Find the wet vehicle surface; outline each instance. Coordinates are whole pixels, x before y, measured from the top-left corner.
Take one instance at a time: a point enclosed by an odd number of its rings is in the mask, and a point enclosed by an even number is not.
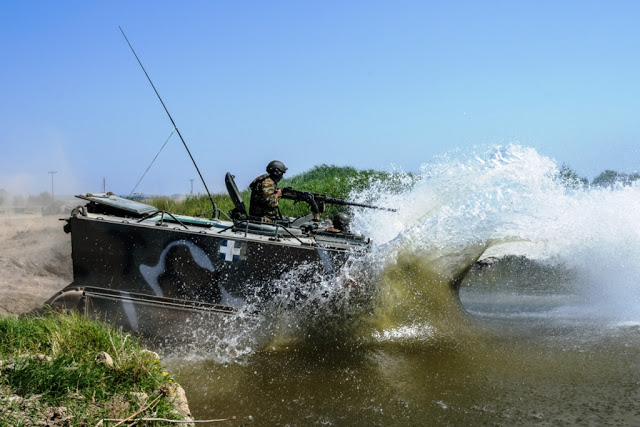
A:
[[[266,301],[278,290],[271,284],[283,275],[298,269],[300,282],[312,282],[318,277],[336,274],[351,253],[367,251],[369,240],[347,232],[332,232],[304,218],[294,221],[288,219],[271,223],[250,219],[231,221],[176,215],[159,211],[151,206],[109,194],[89,194],[78,197],[89,202],[74,209],[64,229],[71,234],[74,281],[47,302],[51,307],[76,309],[92,317],[101,317],[128,330],[155,335],[161,330],[173,332],[194,316],[198,320],[236,312],[247,304]]]

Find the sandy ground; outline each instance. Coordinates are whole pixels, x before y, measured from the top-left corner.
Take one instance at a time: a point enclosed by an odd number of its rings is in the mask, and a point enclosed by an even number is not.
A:
[[[72,268],[70,235],[63,232],[64,221],[59,220],[63,215],[55,216],[14,218],[0,217],[0,316],[10,313],[23,314],[42,306],[45,301],[72,281]]]

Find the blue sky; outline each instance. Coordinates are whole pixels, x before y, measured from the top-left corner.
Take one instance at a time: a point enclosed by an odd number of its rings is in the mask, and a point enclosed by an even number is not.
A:
[[[35,193],[51,189],[49,171],[56,170],[56,194],[101,191],[104,177],[109,191],[128,194],[172,131],[172,125],[117,27],[123,28],[155,84],[198,163],[211,190],[222,191],[224,174],[230,170],[244,187],[273,159],[283,160],[293,175],[323,163],[387,170],[393,165],[409,172],[447,152],[516,141],[567,164],[589,179],[606,168],[630,173],[640,168],[640,2],[470,1],[438,2],[416,1],[113,1],[1,2],[0,87],[0,188]],[[194,177],[194,192],[204,190],[178,137],[174,135],[136,191],[167,194],[188,192]]]

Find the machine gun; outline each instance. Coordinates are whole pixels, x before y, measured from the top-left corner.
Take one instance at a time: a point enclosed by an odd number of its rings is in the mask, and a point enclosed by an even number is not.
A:
[[[387,208],[366,204],[351,202],[341,199],[333,198],[329,197],[325,194],[296,190],[290,187],[281,188],[282,194],[281,198],[291,200],[295,202],[305,202],[309,205],[314,217],[314,220],[319,220],[320,216],[325,210],[325,204],[332,204],[336,205],[360,207],[367,208],[391,211],[396,213],[396,209]]]

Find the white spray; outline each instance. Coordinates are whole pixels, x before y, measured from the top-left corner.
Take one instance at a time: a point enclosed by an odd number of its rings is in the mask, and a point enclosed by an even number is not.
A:
[[[559,166],[551,159],[541,155],[535,149],[516,145],[489,148],[480,153],[459,153],[455,157],[445,156],[436,162],[423,165],[421,173],[411,178],[413,185],[401,192],[389,193],[384,190],[384,183],[379,183],[367,192],[353,196],[361,201],[376,198],[376,202],[399,208],[398,214],[376,211],[357,211],[354,219],[355,229],[376,241],[376,254],[383,263],[394,263],[398,251],[410,249],[416,251],[437,249],[452,253],[462,247],[481,243],[510,242],[491,248],[485,255],[523,255],[542,262],[560,264],[575,270],[584,294],[587,298],[589,315],[596,315],[620,321],[640,321],[640,208],[640,185],[609,188],[572,187],[559,178]]]

